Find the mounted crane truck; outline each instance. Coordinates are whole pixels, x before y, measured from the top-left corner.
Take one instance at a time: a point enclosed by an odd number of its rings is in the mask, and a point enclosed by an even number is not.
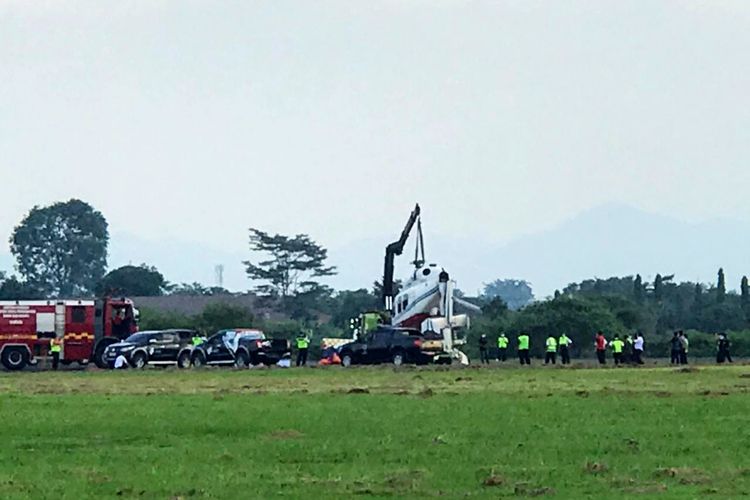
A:
[[[353,341],[349,339],[350,346],[341,339],[325,338],[322,342],[328,346],[336,346],[341,353],[351,349],[369,350],[369,346],[376,338],[381,340],[389,335],[392,341],[385,342],[393,352],[393,362],[397,364],[404,361],[405,357],[396,355],[396,351],[410,353],[409,358],[438,363],[458,361],[462,364],[468,364],[468,357],[460,349],[465,343],[463,332],[470,327],[469,317],[464,314],[454,314],[454,304],[459,303],[468,310],[479,311],[479,307],[455,296],[454,292],[456,284],[445,270],[434,264],[427,264],[425,258],[424,241],[421,224],[421,210],[418,203],[411,213],[399,238],[386,246],[382,287],[383,311],[364,313],[352,321]],[[413,262],[414,270],[400,291],[396,291],[394,279],[395,257],[402,255],[410,234],[415,227],[417,232],[415,253]],[[410,338],[404,341],[403,334],[412,337],[416,334],[423,337],[418,341]],[[403,342],[411,343],[409,350],[403,351]],[[419,355],[410,352],[418,347]]]

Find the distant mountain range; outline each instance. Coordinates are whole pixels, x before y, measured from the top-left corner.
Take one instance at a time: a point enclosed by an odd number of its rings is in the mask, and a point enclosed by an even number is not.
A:
[[[542,298],[572,282],[590,278],[641,274],[646,281],[657,273],[676,274],[676,280],[715,282],[717,269],[723,265],[727,276],[728,289],[737,289],[742,274],[750,274],[750,223],[724,219],[691,224],[670,217],[649,213],[626,205],[610,204],[585,211],[550,230],[520,237],[506,244],[498,244],[437,235],[429,232],[438,228],[426,228],[427,258],[445,267],[458,282],[459,287],[472,296],[484,283],[499,278],[519,278],[531,281],[536,298]],[[241,261],[249,256],[244,248],[221,250],[201,243],[175,240],[149,241],[128,234],[114,233],[110,242],[110,266],[146,263],[156,266],[170,282],[199,282],[209,285],[216,285],[214,266],[221,263],[224,267],[224,286],[232,290],[246,290],[249,286]],[[384,246],[397,235],[400,228],[395,228],[391,234],[385,233],[347,245],[329,248],[329,261],[338,267],[339,275],[329,281],[336,288],[370,288],[373,281],[381,277]],[[411,241],[397,262],[396,276],[406,277],[414,248]],[[10,271],[13,264],[11,256],[4,252],[0,257],[0,269]]]

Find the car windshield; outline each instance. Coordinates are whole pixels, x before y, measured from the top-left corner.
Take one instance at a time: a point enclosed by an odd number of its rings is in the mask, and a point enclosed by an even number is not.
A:
[[[153,333],[146,333],[140,332],[142,333],[137,333],[130,336],[125,339],[125,342],[132,343],[138,343],[146,341],[154,335]]]

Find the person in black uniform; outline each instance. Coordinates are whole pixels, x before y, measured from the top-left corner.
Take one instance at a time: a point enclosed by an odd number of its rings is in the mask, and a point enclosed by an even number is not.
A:
[[[482,364],[489,364],[488,347],[488,340],[485,334],[482,334],[480,337],[479,342],[480,360]]]

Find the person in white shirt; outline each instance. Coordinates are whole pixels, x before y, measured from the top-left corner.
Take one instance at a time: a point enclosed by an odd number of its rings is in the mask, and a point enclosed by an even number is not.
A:
[[[637,332],[634,341],[633,345],[634,353],[634,363],[639,364],[644,364],[642,359],[644,348],[644,340],[642,334],[639,332]]]
[[[124,355],[120,354],[115,360],[114,364],[114,368],[117,369],[126,369],[128,368],[128,364],[127,360]]]

